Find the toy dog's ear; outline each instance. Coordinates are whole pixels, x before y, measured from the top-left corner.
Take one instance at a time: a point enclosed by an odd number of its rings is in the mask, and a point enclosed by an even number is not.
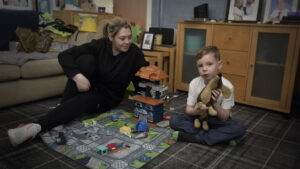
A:
[[[223,85],[222,78],[222,74],[220,73],[217,75],[220,77],[221,87],[222,92],[224,97],[227,99],[230,97],[231,93],[231,91],[227,86]]]
[[[223,84],[221,89],[224,97],[227,99],[230,97],[231,93],[231,90],[226,86],[224,85]]]

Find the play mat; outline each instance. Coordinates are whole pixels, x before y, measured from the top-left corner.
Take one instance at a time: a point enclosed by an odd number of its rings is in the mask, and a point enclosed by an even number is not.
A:
[[[133,132],[128,135],[120,133],[120,128],[125,126],[134,129],[137,123],[133,118],[133,114],[119,109],[115,110],[112,110],[92,118],[90,117],[80,118],[68,124],[62,129],[55,131],[54,130],[41,134],[41,137],[44,143],[52,149],[69,157],[90,168],[97,169],[110,169],[114,168],[119,169],[127,168],[125,169],[139,168],[164,151],[171,145],[175,143],[173,137],[173,130],[169,128],[157,127],[159,126],[149,127],[149,131],[147,133],[147,137],[143,137],[144,133],[140,132],[135,133]],[[142,135],[139,139],[138,137]]]

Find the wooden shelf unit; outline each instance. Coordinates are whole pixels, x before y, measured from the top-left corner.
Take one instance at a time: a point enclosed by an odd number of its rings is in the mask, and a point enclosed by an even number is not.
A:
[[[167,82],[163,80],[163,84],[167,85],[169,89],[169,92],[174,92],[174,80],[175,72],[174,74],[175,64],[175,46],[161,46],[155,45],[152,51],[149,51],[143,50],[143,52],[145,56],[145,58],[149,63],[154,65],[156,63],[158,67],[167,73],[169,77],[168,76]]]

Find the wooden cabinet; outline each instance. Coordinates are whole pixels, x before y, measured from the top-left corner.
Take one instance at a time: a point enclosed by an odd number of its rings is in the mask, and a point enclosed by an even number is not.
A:
[[[223,66],[221,72],[227,79],[231,81],[235,88],[235,101],[240,102],[244,102],[246,85],[246,80],[248,69],[248,64],[249,56],[248,54],[250,46],[250,37],[251,39],[250,31],[251,31],[249,26],[236,25],[232,26],[222,25],[213,25],[213,40],[212,44],[220,49],[221,59],[223,62]]]
[[[253,29],[253,40],[251,46],[252,46],[250,54],[251,57],[249,61],[249,71],[246,93],[246,100],[256,106],[274,109],[285,112],[289,112],[292,99],[295,77],[299,54],[299,41],[297,47],[297,30],[299,35],[299,29],[285,27],[281,28],[275,27],[265,28],[257,27]]]
[[[204,45],[213,45],[218,47],[220,51],[223,64],[221,71],[224,77],[231,81],[235,88],[235,101],[241,103],[268,109],[286,113],[290,113],[292,99],[300,47],[300,26],[296,25],[278,25],[256,24],[234,23],[219,23],[183,21],[178,21],[178,27],[176,59],[175,90],[179,90],[188,91],[188,85],[191,80],[198,75],[195,64],[195,56],[197,51]],[[188,33],[192,30],[197,33]],[[195,49],[189,53],[189,49]],[[196,31],[202,32],[202,34]],[[188,36],[194,36],[193,38]]]
[[[231,26],[229,27],[225,25],[214,25],[213,28],[213,44],[214,46],[218,46],[219,49],[229,50],[238,51],[243,51],[247,52],[249,50],[250,36],[251,38],[250,31],[250,27],[248,26]]]

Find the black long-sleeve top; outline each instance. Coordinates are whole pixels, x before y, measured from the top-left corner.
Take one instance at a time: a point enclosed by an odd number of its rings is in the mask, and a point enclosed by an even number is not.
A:
[[[76,59],[80,56],[84,54],[95,57],[96,63],[96,75],[95,84],[90,84],[95,86],[99,93],[99,102],[101,108],[101,104],[105,104],[109,107],[113,107],[119,104],[123,97],[127,87],[132,79],[133,80],[135,73],[143,66],[147,66],[148,64],[145,60],[142,52],[136,45],[132,44],[127,52],[122,52],[116,56],[113,56],[112,49],[112,44],[107,38],[103,38],[98,40],[93,40],[92,42],[71,48],[60,53],[58,57],[60,63],[64,71],[69,78],[73,78],[72,77],[80,72],[79,67],[76,63]]]

